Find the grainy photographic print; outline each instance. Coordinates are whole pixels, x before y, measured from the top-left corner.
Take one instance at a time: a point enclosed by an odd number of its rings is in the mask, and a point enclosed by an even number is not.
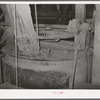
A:
[[[0,89],[100,89],[100,32],[100,4],[43,4],[37,4],[0,4]]]

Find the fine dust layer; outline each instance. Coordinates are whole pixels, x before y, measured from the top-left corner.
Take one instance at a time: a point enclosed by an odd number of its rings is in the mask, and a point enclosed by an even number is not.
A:
[[[18,68],[18,83],[19,87],[23,88],[32,89],[64,89],[68,88],[69,84],[69,75],[67,73],[63,73],[54,71],[38,71],[30,70],[26,69]],[[10,82],[10,83],[15,85],[16,83],[16,71],[15,67],[11,67],[13,66],[7,64],[3,64],[3,74],[4,78],[3,81],[6,82]]]

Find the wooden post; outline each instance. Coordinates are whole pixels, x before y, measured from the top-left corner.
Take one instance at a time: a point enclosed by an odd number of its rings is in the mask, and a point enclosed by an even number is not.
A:
[[[83,23],[85,21],[86,15],[86,5],[82,4],[76,4],[75,7],[75,19],[80,19]]]
[[[2,57],[0,55],[0,85],[1,85],[3,80],[2,79]]]
[[[95,20],[95,32],[94,36],[95,34],[94,39],[94,50],[93,63],[92,76],[92,82],[93,84],[97,84],[100,85],[100,4],[97,4],[96,7]]]

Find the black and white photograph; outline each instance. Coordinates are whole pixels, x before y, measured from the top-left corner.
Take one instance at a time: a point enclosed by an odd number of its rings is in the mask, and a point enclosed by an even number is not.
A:
[[[66,4],[68,3],[62,4],[52,4],[54,3],[48,4],[38,4],[34,3],[28,4],[0,4],[0,89],[57,89],[62,89],[66,90],[71,89],[100,89],[100,4]]]

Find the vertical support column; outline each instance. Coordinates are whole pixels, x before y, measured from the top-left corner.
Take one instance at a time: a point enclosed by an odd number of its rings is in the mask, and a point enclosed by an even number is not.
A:
[[[75,7],[75,19],[80,19],[83,23],[85,21],[86,15],[86,5],[84,4],[76,4]]]
[[[0,54],[0,85],[1,85],[3,80],[2,79],[2,58]]]
[[[93,63],[92,76],[92,83],[95,84],[100,85],[100,4],[97,4],[96,7],[95,20],[95,32],[94,36],[95,34],[94,39],[94,50]]]
[[[57,6],[58,12],[60,12],[60,4],[55,5]]]

